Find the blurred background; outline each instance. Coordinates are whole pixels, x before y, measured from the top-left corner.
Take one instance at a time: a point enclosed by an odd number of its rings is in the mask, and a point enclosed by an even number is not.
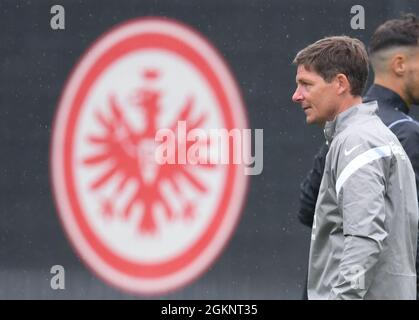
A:
[[[297,216],[299,205],[299,184],[311,166],[313,156],[323,141],[322,128],[306,126],[303,112],[290,101],[295,85],[295,67],[290,63],[298,50],[324,36],[345,34],[359,38],[367,43],[374,29],[385,20],[398,17],[400,12],[419,12],[419,0],[344,1],[322,0],[313,1],[303,0],[264,1],[248,0],[149,0],[23,1],[1,0],[0,5],[0,287],[0,299],[133,299],[150,297],[131,295],[109,286],[96,277],[79,259],[66,237],[59,221],[51,189],[49,156],[52,124],[59,97],[67,77],[82,53],[101,35],[112,27],[129,19],[148,16],[169,17],[189,25],[204,36],[216,47],[230,67],[240,87],[249,118],[250,128],[264,129],[264,169],[261,175],[251,177],[249,190],[240,221],[231,239],[220,256],[204,274],[192,283],[169,294],[153,297],[153,299],[301,299],[305,277],[311,231],[299,223]],[[55,31],[50,28],[50,9],[55,3],[65,7],[65,30]],[[51,267],[57,264],[64,266],[66,273],[65,290],[51,290]],[[351,8],[354,4],[365,7],[365,30],[351,30]],[[419,119],[419,107],[411,110],[411,115]]]

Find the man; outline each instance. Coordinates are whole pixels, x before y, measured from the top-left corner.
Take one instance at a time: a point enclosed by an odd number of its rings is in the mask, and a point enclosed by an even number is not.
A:
[[[411,13],[399,19],[389,20],[377,28],[370,42],[370,58],[375,74],[374,84],[369,90],[365,97],[364,102],[377,100],[379,108],[378,115],[384,123],[398,138],[405,150],[412,164],[416,177],[416,185],[419,187],[419,123],[408,116],[409,108],[414,104],[419,104],[419,20]],[[312,227],[314,212],[328,148],[325,143],[314,158],[314,166],[301,185],[299,218],[302,223],[310,227]],[[419,272],[419,254],[417,254],[416,263],[416,271]],[[417,288],[419,288],[419,276],[417,276]],[[419,200],[419,188],[417,188],[417,196]],[[419,300],[419,289],[417,297]]]
[[[330,37],[318,41],[299,52],[293,61],[297,66],[297,88],[292,98],[296,102],[300,103],[306,115],[307,123],[325,123],[325,135],[329,150],[326,156],[325,165],[315,210],[310,251],[308,281],[308,299],[414,299],[416,295],[416,278],[415,267],[418,221],[418,205],[416,194],[415,175],[409,160],[395,135],[383,124],[376,114],[378,107],[375,101],[362,103],[361,93],[365,87],[368,73],[368,58],[364,46],[359,40],[346,37]]]

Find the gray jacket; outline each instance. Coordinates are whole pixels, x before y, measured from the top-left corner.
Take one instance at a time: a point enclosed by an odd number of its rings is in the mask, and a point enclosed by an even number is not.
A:
[[[415,175],[409,160],[395,135],[383,124],[376,114],[378,104],[375,101],[352,107],[337,116],[335,120],[325,125],[325,136],[330,148],[326,158],[325,169],[320,188],[315,212],[309,261],[308,290],[308,299],[416,299],[416,273],[415,266],[418,225],[418,206],[416,192]]]

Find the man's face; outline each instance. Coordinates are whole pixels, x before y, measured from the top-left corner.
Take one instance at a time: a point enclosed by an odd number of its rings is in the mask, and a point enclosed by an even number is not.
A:
[[[419,105],[419,48],[415,48],[412,52],[407,61],[407,70],[405,80],[405,85],[406,95],[408,98],[410,103],[417,105]]]
[[[297,87],[295,92],[292,97],[293,102],[300,103],[306,115],[306,121],[308,124],[317,123],[323,124],[327,121],[333,120],[337,112],[337,104],[335,103],[337,96],[336,90],[333,81],[328,83],[318,74],[314,71],[307,70],[302,64],[297,69],[296,81]]]

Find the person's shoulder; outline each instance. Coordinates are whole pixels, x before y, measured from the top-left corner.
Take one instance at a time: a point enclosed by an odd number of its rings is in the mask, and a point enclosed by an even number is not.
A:
[[[338,144],[345,147],[349,146],[353,146],[361,144],[366,148],[371,148],[384,145],[390,141],[397,140],[395,135],[378,117],[374,116],[366,121],[361,122],[353,125],[349,130],[345,130],[339,138]]]
[[[413,132],[419,132],[419,121],[411,117],[407,116],[407,120],[405,121],[401,124],[403,126],[407,128],[405,129],[411,130]]]
[[[387,127],[392,130],[398,138],[406,138],[411,136],[414,137],[419,137],[419,122],[416,120],[408,116],[406,116],[406,118],[394,122],[390,125]]]
[[[380,104],[379,103],[379,107],[377,111],[377,115],[381,120],[387,127],[390,127],[396,124],[401,123],[408,120],[410,118],[402,112],[403,111],[398,110],[391,106]]]
[[[340,154],[342,150],[346,150],[354,148],[355,146],[362,145],[371,140],[370,133],[368,130],[361,130],[362,126],[354,126],[349,130],[345,130],[333,140],[333,142],[330,147],[332,154]]]

